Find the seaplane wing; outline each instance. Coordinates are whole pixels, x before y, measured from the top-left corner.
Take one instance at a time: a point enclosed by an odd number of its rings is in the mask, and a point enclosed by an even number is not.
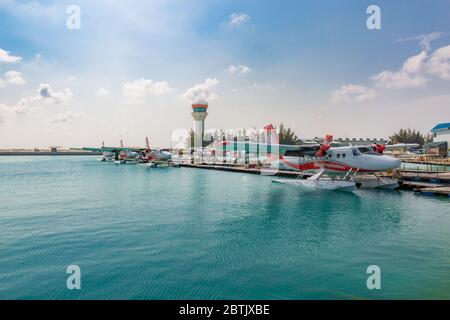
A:
[[[396,143],[398,144],[386,145],[385,146],[386,150],[389,150],[401,148],[409,149],[418,148],[420,147],[420,145],[416,143]]]
[[[231,141],[228,140],[224,141],[220,141],[213,146],[213,149],[218,152],[227,151],[225,152],[239,151],[243,151],[248,146],[250,153],[257,150],[274,154],[284,154],[288,151],[299,151],[302,147],[306,147],[316,146],[315,144],[299,145],[275,144],[261,143],[255,142],[235,141]]]
[[[139,150],[134,148],[118,147],[102,147],[98,148],[92,147],[82,147],[84,148],[80,148],[80,150],[98,152],[108,152],[117,153],[122,151],[126,151],[124,152]],[[145,150],[144,148],[143,150]]]

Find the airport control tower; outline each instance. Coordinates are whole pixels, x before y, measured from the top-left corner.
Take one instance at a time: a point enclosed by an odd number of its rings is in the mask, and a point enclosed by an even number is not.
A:
[[[207,112],[208,104],[207,102],[198,102],[192,104],[192,108],[193,110],[192,114],[194,121],[194,147],[203,147],[203,140],[205,128],[204,122],[208,114]]]

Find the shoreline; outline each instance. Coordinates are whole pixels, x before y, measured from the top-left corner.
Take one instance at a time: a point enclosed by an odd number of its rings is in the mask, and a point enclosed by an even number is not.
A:
[[[85,155],[88,156],[95,156],[102,155],[102,153],[86,151],[59,151],[55,152],[47,151],[0,151],[0,156],[68,156],[66,155],[81,156]]]

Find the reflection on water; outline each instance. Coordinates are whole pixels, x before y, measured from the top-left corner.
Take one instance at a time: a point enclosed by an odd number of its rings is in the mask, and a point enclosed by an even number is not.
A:
[[[0,296],[8,298],[143,298],[147,299],[244,298],[252,299],[353,298],[450,298],[450,279],[448,265],[450,258],[450,210],[448,199],[420,197],[412,193],[396,191],[358,190],[353,193],[310,190],[272,183],[270,177],[184,168],[154,169],[97,162],[93,157],[15,157],[16,161],[0,159]],[[83,290],[76,292],[67,290],[65,269],[68,264],[78,264],[82,271]],[[366,267],[372,264],[379,265],[382,271],[382,290],[375,292],[366,289]]]

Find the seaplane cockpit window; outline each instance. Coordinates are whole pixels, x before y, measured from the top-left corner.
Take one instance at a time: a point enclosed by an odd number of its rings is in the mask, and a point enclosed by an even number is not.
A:
[[[358,150],[360,153],[367,153],[373,151],[371,148],[367,147],[359,147]]]
[[[359,156],[359,153],[357,149],[352,149],[352,152],[354,156]]]
[[[304,153],[300,150],[288,150],[286,151],[284,156],[289,157],[304,157]]]
[[[369,147],[361,147],[357,149],[363,154],[380,155],[382,155],[376,152],[371,148]]]

